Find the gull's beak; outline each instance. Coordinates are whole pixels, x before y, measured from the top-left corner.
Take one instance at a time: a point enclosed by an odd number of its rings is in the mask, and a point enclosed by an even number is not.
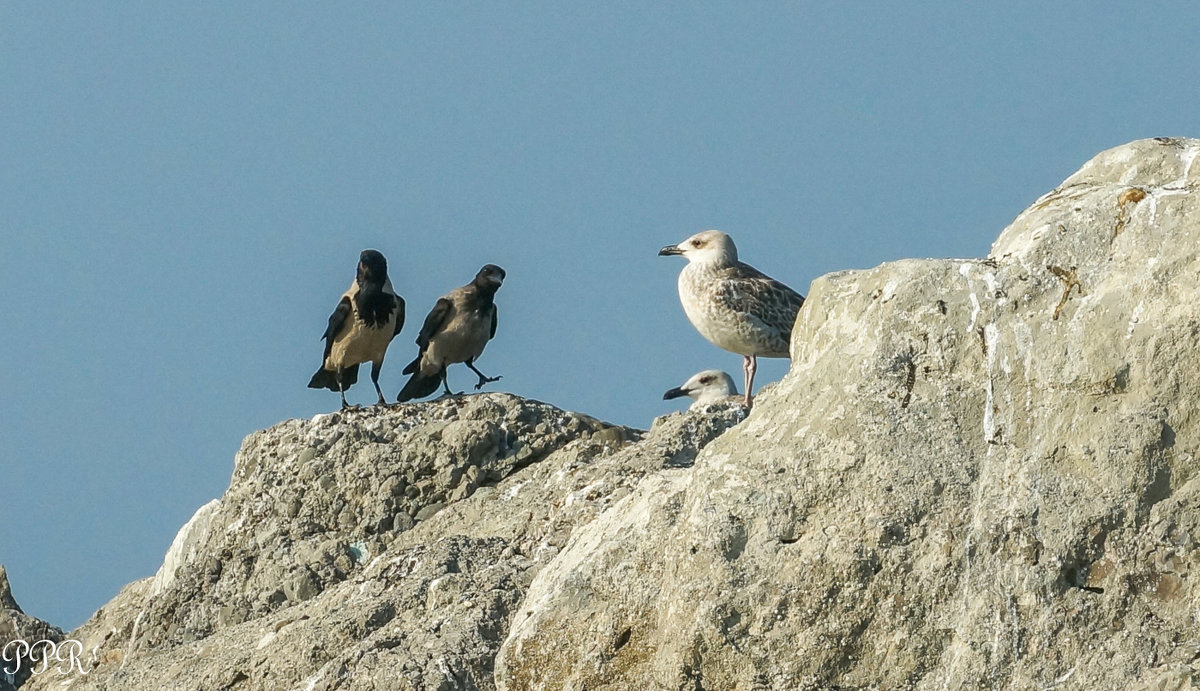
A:
[[[688,393],[684,388],[676,387],[665,392],[663,396],[663,400],[669,400],[689,395]]]
[[[666,246],[660,249],[658,253],[659,256],[682,255],[684,251],[680,249],[675,245],[669,245],[671,246]]]

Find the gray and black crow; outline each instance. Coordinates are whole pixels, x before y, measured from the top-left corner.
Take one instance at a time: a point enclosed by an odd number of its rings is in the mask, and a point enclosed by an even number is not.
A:
[[[402,371],[412,375],[398,395],[398,401],[402,402],[431,395],[441,382],[446,395],[451,395],[446,375],[447,365],[463,362],[480,377],[475,386],[476,391],[487,383],[497,381],[500,377],[487,377],[475,367],[474,360],[480,356],[489,340],[495,335],[497,326],[497,310],[493,298],[506,276],[505,270],[495,265],[489,264],[482,267],[472,282],[454,290],[440,298],[426,318],[416,341],[420,349],[417,357]]]
[[[355,281],[342,296],[336,308],[329,318],[328,325],[322,337],[325,341],[324,355],[321,368],[313,376],[308,384],[309,388],[326,388],[341,393],[342,408],[348,407],[344,392],[357,381],[360,363],[372,362],[371,377],[378,395],[378,404],[386,403],[378,382],[380,371],[389,343],[402,328],[405,316],[405,304],[403,298],[396,294],[388,277],[386,259],[379,251],[368,249],[361,252]]]

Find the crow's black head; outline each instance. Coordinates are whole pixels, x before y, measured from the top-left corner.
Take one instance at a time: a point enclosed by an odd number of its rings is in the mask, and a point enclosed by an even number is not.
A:
[[[492,264],[487,264],[480,269],[475,278],[475,284],[483,288],[498,289],[503,282],[506,276],[506,272],[499,266]]]
[[[362,250],[357,272],[357,279],[358,284],[369,283],[382,284],[387,281],[387,261],[381,253],[372,249]]]

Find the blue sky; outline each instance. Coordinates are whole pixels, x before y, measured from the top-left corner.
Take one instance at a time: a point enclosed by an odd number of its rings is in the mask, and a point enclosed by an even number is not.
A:
[[[1099,151],[1140,137],[1200,135],[1199,7],[1186,3],[945,3],[942,9],[899,3],[164,3],[6,3],[0,7],[0,279],[8,326],[0,340],[6,385],[0,391],[0,558],[26,611],[65,627],[78,625],[126,583],[153,573],[175,532],[198,506],[225,491],[241,438],[281,420],[335,409],[338,395],[304,388],[321,357],[320,334],[364,247],[380,249],[409,308],[409,324],[393,344],[381,381],[394,399],[421,320],[436,299],[492,261],[509,273],[498,299],[501,327],[478,366],[505,378],[495,387],[640,428],[684,404],[660,396],[698,370],[717,366],[739,376],[740,359],[707,343],[687,324],[674,290],[681,259],[656,257],[657,249],[708,227],[730,232],[745,260],[804,293],[815,276],[906,257],[982,256],[1010,219]],[[786,361],[762,361],[759,384],[782,377]],[[365,375],[350,400],[367,404],[375,398]],[[461,366],[450,375],[458,389],[474,380]]]

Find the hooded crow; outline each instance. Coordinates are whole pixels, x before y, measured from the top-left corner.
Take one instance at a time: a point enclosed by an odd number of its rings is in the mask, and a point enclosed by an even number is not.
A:
[[[431,395],[441,382],[445,394],[452,395],[448,385],[446,371],[449,364],[464,362],[479,378],[474,389],[479,390],[486,383],[498,381],[500,377],[487,377],[475,367],[474,360],[480,356],[489,340],[495,336],[497,325],[497,313],[494,296],[506,277],[505,270],[495,265],[489,264],[482,267],[472,282],[456,289],[440,298],[426,318],[416,341],[420,350],[416,357],[402,372],[412,375],[398,395],[398,403]]]
[[[790,333],[805,298],[789,287],[740,261],[732,238],[722,231],[706,230],[676,245],[663,247],[658,255],[683,255],[689,262],[679,274],[678,287],[681,302],[690,321],[706,339],[721,348],[742,355],[744,360],[745,403],[752,406],[752,384],[757,365],[756,356],[789,358]]]
[[[361,253],[354,282],[342,296],[336,308],[329,318],[328,325],[322,337],[325,341],[322,367],[312,376],[308,388],[327,388],[340,393],[343,408],[348,408],[344,392],[357,381],[360,363],[372,362],[371,377],[378,395],[378,404],[386,403],[378,382],[380,371],[389,343],[402,328],[405,316],[405,302],[394,290],[388,277],[386,260],[380,252],[368,248]]]

